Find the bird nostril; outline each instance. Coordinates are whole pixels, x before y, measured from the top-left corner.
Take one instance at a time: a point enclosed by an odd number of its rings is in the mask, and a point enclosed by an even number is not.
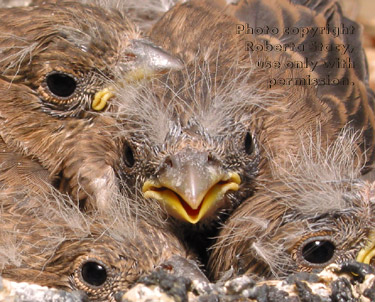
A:
[[[217,157],[213,154],[212,153],[208,153],[207,158],[207,162],[210,163],[217,163],[218,161]]]
[[[165,158],[164,162],[164,166],[166,167],[173,168],[174,166],[172,158],[169,156]]]

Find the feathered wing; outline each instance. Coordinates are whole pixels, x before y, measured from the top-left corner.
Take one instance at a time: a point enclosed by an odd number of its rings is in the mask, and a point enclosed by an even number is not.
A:
[[[316,94],[321,102],[329,107],[333,115],[332,121],[338,125],[349,124],[355,129],[361,129],[363,135],[361,145],[362,150],[367,152],[367,161],[370,166],[374,159],[374,93],[369,86],[369,76],[367,62],[362,43],[362,26],[344,16],[337,0],[324,1],[316,0],[312,1],[264,1],[254,0],[252,1],[236,1],[228,4],[217,2],[224,11],[235,17],[241,22],[237,28],[239,34],[247,36],[258,35],[257,43],[275,45],[280,44],[288,48],[289,62],[295,67],[296,62],[302,62],[310,67],[304,66],[310,77],[325,80],[325,83],[315,86]],[[329,78],[332,84],[327,84]],[[257,48],[254,43],[253,49]]]

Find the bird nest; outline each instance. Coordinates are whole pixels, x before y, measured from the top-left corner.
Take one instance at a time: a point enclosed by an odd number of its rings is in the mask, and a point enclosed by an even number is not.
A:
[[[157,269],[149,275],[141,278],[136,285],[126,292],[117,294],[116,301],[123,302],[138,302],[155,301],[168,302],[177,301],[182,302],[207,301],[250,301],[273,302],[322,301],[326,302],[343,301],[354,301],[369,302],[375,300],[375,269],[365,264],[354,262],[348,262],[340,265],[332,264],[320,272],[312,273],[294,273],[284,280],[271,280],[256,282],[246,275],[223,283],[208,283],[198,280],[194,280],[168,273],[162,269]],[[15,302],[25,302],[29,301],[40,302],[50,302],[54,301],[69,302],[79,302],[87,300],[86,296],[80,292],[69,293],[61,290],[51,289],[33,284],[13,282],[5,279],[0,279],[0,301]]]

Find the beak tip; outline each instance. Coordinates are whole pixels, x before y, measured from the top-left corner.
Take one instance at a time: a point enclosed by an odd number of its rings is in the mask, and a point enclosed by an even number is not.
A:
[[[130,49],[127,51],[136,56],[137,63],[141,66],[146,70],[149,70],[150,74],[153,71],[157,72],[161,72],[171,70],[179,70],[183,68],[183,63],[180,59],[173,55],[169,53],[160,47],[155,45],[151,42],[146,40],[137,39],[133,40]]]

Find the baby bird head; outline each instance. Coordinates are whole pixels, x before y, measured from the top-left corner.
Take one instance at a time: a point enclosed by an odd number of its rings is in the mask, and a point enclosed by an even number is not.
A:
[[[292,163],[280,178],[264,183],[262,187],[254,196],[243,202],[222,227],[216,242],[211,251],[209,263],[211,276],[216,280],[228,274],[240,275],[245,273],[258,278],[283,278],[294,272],[321,269],[332,263],[339,263],[349,260],[355,260],[372,263],[373,250],[374,210],[374,183],[368,183],[359,179],[361,167],[357,155],[352,143],[356,138],[346,133],[327,149],[327,153],[321,151],[320,156],[315,157],[317,149],[322,150],[319,145],[312,144],[302,149],[298,157],[293,157]]]
[[[288,68],[287,62],[301,59],[301,53],[290,51],[281,52],[249,51],[245,46],[247,42],[264,43],[262,36],[233,34],[236,26],[240,20],[225,14],[213,5],[202,1],[189,1],[188,3],[178,4],[164,15],[152,28],[149,35],[154,42],[171,52],[179,55],[185,64],[183,69],[171,72],[140,88],[122,109],[125,143],[123,176],[128,194],[138,194],[141,190],[145,197],[151,199],[150,204],[159,203],[171,216],[191,224],[208,225],[229,213],[257,189],[257,180],[274,178],[268,158],[281,165],[288,162],[288,152],[297,152],[301,144],[296,138],[302,133],[319,129],[322,140],[333,141],[343,126],[352,120],[345,115],[346,109],[328,88],[321,92],[313,85],[269,86],[271,79],[284,78],[306,78],[315,74],[309,69]],[[352,90],[347,97],[363,100],[365,112],[370,124],[374,121],[365,97]],[[261,17],[267,15],[266,6],[252,12],[260,21],[269,20]],[[311,19],[301,19],[309,25],[322,20],[323,16],[317,17],[311,9]],[[260,63],[273,60],[281,64],[280,69],[268,68]],[[285,16],[285,20],[277,20],[281,29],[283,22],[292,22]],[[280,36],[277,41],[270,38],[272,43],[282,43],[284,37]],[[293,41],[297,44],[302,43],[296,36]],[[321,64],[326,58],[315,58]],[[129,94],[129,88],[123,92]]]
[[[40,285],[67,290],[80,290],[86,293],[90,301],[115,301],[116,293],[125,291],[129,288],[140,278],[168,260],[173,256],[181,257],[187,260],[188,254],[181,242],[173,235],[171,231],[163,226],[150,225],[141,219],[133,217],[124,206],[128,202],[119,201],[112,211],[103,215],[98,211],[89,216],[83,214],[73,202],[55,191],[50,195],[25,195],[8,191],[2,191],[2,206],[0,214],[1,229],[0,234],[1,276],[19,282],[35,283]]]
[[[336,85],[295,85],[287,86],[270,84],[274,78],[312,78],[326,76],[327,69],[319,68],[318,76],[311,68],[289,68],[287,62],[305,59],[314,60],[322,65],[328,54],[305,53],[292,50],[281,52],[259,52],[244,47],[250,43],[283,43],[286,38],[297,45],[306,45],[311,37],[304,39],[292,36],[262,37],[251,35],[233,34],[235,27],[244,20],[205,1],[190,1],[175,6],[156,23],[149,33],[150,39],[171,53],[177,54],[184,63],[140,37],[139,33],[119,12],[89,5],[75,4],[60,4],[3,10],[3,78],[0,83],[5,96],[0,114],[3,120],[0,133],[7,148],[20,153],[37,162],[50,173],[51,180],[62,191],[81,201],[84,207],[107,208],[110,195],[121,190],[131,197],[141,194],[151,199],[149,213],[154,212],[151,208],[164,208],[169,215],[192,224],[209,224],[228,214],[255,191],[257,179],[269,179],[273,177],[267,155],[272,154],[272,160],[280,164],[288,161],[287,152],[299,150],[299,142],[295,139],[298,134],[316,129],[318,124],[324,140],[333,140],[344,125],[349,123],[355,128],[363,128],[364,138],[358,139],[363,151],[372,148],[374,120],[370,98],[366,89],[366,60],[360,56],[355,60],[363,75],[355,77],[357,70],[347,70],[348,76],[353,76],[355,84],[341,89],[339,96]],[[327,21],[325,14],[282,0],[279,5],[284,11],[293,10],[308,14],[310,18],[300,18],[301,24],[307,27]],[[269,12],[273,13],[268,4],[256,9],[250,4],[246,8],[260,23],[270,19]],[[274,19],[280,29],[297,21],[286,14],[276,14]],[[138,85],[138,79],[167,70],[173,71]],[[265,67],[268,61],[280,62],[280,69]],[[342,41],[325,36],[320,38],[323,42],[338,43]],[[334,11],[336,21],[341,19],[340,10]],[[12,12],[18,16],[16,26],[13,18],[8,17]],[[339,76],[344,76],[339,70],[331,69]],[[36,15],[33,22],[28,21],[30,15]]]
[[[105,196],[98,194],[116,183],[114,169],[119,163],[118,159],[122,146],[114,133],[117,129],[115,117],[102,113],[116,111],[110,100],[114,97],[112,87],[120,84],[134,82],[166,70],[180,67],[179,61],[143,37],[133,24],[118,11],[84,4],[59,2],[58,4],[47,3],[39,6],[0,9],[1,24],[0,61],[1,74],[0,85],[1,95],[0,99],[1,107],[0,111],[1,127],[0,131],[2,148],[31,159],[49,172],[51,181],[56,181],[56,186],[70,193],[76,199],[83,200],[89,198],[105,203]]]
[[[124,179],[126,195],[136,194],[141,190],[146,198],[150,198],[159,202],[162,208],[165,207],[169,214],[194,225],[202,220],[210,221],[221,210],[238,203],[238,195],[232,194],[240,189],[243,194],[252,194],[253,179],[258,173],[260,157],[259,147],[250,130],[249,114],[240,113],[240,106],[245,112],[246,105],[240,103],[245,100],[244,94],[249,91],[248,98],[253,97],[249,89],[245,92],[234,85],[229,87],[224,82],[222,87],[212,87],[210,82],[212,74],[198,69],[190,70],[190,65],[181,73],[170,73],[161,80],[152,81],[149,85],[140,87],[134,94],[134,98],[129,98],[126,108],[122,109],[125,146],[123,161],[124,165],[120,178]],[[233,82],[246,81],[239,75]],[[255,105],[248,110],[257,110]]]

